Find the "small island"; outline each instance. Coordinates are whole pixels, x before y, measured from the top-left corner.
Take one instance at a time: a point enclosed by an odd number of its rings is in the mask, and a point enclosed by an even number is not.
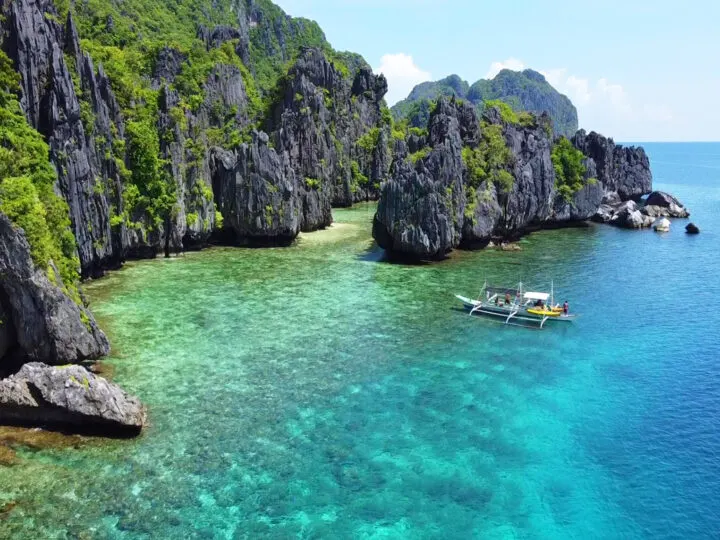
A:
[[[547,115],[515,111],[503,101],[487,101],[480,119],[475,105],[454,97],[441,97],[434,103],[425,129],[413,128],[397,137],[389,180],[382,185],[378,210],[374,220],[373,235],[379,245],[392,254],[419,259],[440,259],[453,249],[460,247],[475,248],[514,240],[526,233],[545,228],[574,225],[590,219],[628,228],[650,227],[658,216],[683,217],[690,215],[678,200],[667,194],[655,192],[643,203],[642,197],[652,192],[652,179],[649,160],[643,148],[623,147],[595,132],[577,131],[571,139],[554,133],[552,119]]]

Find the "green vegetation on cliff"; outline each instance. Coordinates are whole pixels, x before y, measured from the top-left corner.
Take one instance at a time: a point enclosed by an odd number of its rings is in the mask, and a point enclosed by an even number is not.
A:
[[[502,125],[492,125],[482,122],[481,127],[482,135],[480,143],[476,148],[464,147],[462,153],[462,157],[468,173],[469,184],[475,188],[485,181],[493,182],[504,192],[509,192],[513,185],[513,177],[506,169],[512,162],[512,154],[507,146],[502,133]]]
[[[75,3],[67,0],[53,0],[63,21],[71,12],[77,26],[81,46],[107,73],[127,124],[125,147],[128,151],[127,159],[117,165],[125,174],[124,213],[113,217],[115,226],[123,222],[134,227],[133,219],[146,213],[149,229],[159,226],[173,211],[175,185],[160,154],[159,142],[165,135],[158,128],[160,91],[152,83],[153,77],[172,78],[166,82],[171,90],[176,90],[181,101],[171,112],[171,120],[187,129],[187,113],[195,113],[206,100],[205,86],[212,71],[225,65],[240,71],[248,103],[246,110],[225,111],[219,102],[214,104],[209,118],[213,126],[205,130],[208,144],[233,148],[249,140],[249,132],[267,116],[277,98],[276,88],[303,47],[319,47],[331,57],[340,71],[349,72],[347,65],[359,62],[354,55],[337,53],[331,49],[318,25],[313,21],[290,17],[269,0],[216,0],[211,6],[197,0],[175,0],[171,2],[156,2],[149,0],[87,0]],[[202,133],[195,131],[186,149],[196,156],[202,155]],[[222,36],[209,44],[206,39],[216,27],[223,29]],[[158,62],[165,62],[161,68],[173,67],[177,72],[158,69]],[[74,59],[66,55],[71,69],[76,70]],[[237,124],[237,114],[248,120],[243,125]],[[83,124],[91,131],[91,119]]]
[[[575,148],[567,138],[561,136],[553,147],[551,156],[555,174],[555,184],[558,194],[564,198],[567,202],[571,201],[574,194],[583,188],[586,184],[585,176],[586,172],[586,168],[584,164],[585,156],[581,151]],[[586,183],[592,183],[597,180],[590,178]]]
[[[491,125],[485,122],[481,122],[481,129],[482,135],[479,145],[474,148],[467,146],[463,147],[462,158],[467,171],[466,193],[468,202],[465,213],[466,217],[472,218],[477,204],[477,196],[483,196],[476,191],[486,181],[485,191],[490,188],[489,183],[493,183],[500,193],[507,194],[513,189],[514,179],[512,175],[507,169],[512,163],[512,154],[505,141],[502,131],[502,125]]]
[[[498,109],[504,122],[511,124],[519,125],[525,127],[533,127],[536,122],[534,115],[526,111],[517,112],[508,104],[500,100],[490,100],[485,102],[485,108],[489,108],[492,107]]]
[[[51,262],[55,265],[66,288],[71,292],[76,292],[79,262],[75,254],[75,241],[70,229],[67,203],[54,192],[56,173],[48,158],[48,147],[40,134],[28,125],[17,98],[19,76],[14,71],[10,60],[4,52],[0,51],[0,210],[16,225],[22,228],[30,245],[32,259],[36,266],[47,271],[50,278],[54,280],[55,274],[50,268]]]

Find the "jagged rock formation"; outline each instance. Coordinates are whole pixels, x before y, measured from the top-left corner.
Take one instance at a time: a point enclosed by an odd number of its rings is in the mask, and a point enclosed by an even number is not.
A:
[[[283,242],[301,230],[315,230],[331,223],[330,205],[348,205],[360,200],[375,199],[390,167],[388,116],[383,124],[383,97],[388,87],[383,77],[375,77],[367,64],[357,55],[333,53],[315,22],[289,17],[270,2],[220,2],[212,7],[234,24],[209,26],[199,21],[182,21],[189,36],[206,47],[210,68],[206,76],[192,71],[199,62],[197,50],[160,47],[155,58],[147,60],[153,72],[139,81],[148,88],[137,92],[116,78],[126,75],[116,67],[111,77],[80,45],[79,26],[99,41],[95,24],[78,25],[73,14],[93,20],[95,6],[72,6],[63,24],[52,0],[6,0],[2,4],[3,47],[21,75],[20,103],[29,121],[49,142],[51,160],[58,172],[58,189],[68,204],[83,277],[100,276],[105,269],[118,267],[123,260],[202,247],[222,226],[232,227],[234,238],[252,230],[235,225],[254,222],[258,228],[249,238]],[[250,134],[258,126],[267,132],[279,159],[263,164],[247,164],[251,169],[277,165],[271,176],[286,176],[288,163],[294,174],[287,178],[300,198],[296,227],[281,227],[278,219],[256,221],[255,209],[217,202],[230,188],[217,181],[226,174],[211,167],[228,160],[216,158],[215,148],[242,155],[241,144],[253,145]],[[255,192],[259,208],[280,212],[274,192]],[[294,62],[287,77],[276,79],[288,62]],[[270,105],[265,122],[259,92]],[[122,29],[108,23],[105,34],[122,33]],[[161,158],[150,163],[141,152]],[[361,147],[354,144],[371,131]],[[249,152],[247,160],[260,154]]]
[[[329,216],[329,205],[347,206],[356,201],[377,198],[379,183],[386,177],[389,164],[387,145],[389,126],[382,126],[381,115],[382,100],[387,91],[387,82],[383,76],[375,76],[367,64],[359,66],[353,78],[344,77],[322,52],[316,49],[305,49],[289,72],[282,88],[282,95],[267,126],[278,149],[287,153],[291,165],[300,179],[316,179],[319,189],[305,189],[306,206],[311,208],[316,204],[326,208]],[[318,221],[309,215],[302,230],[308,230],[329,224],[323,220]],[[365,148],[357,144],[367,132]],[[366,126],[376,126],[369,134]]]
[[[279,88],[280,97],[264,127],[270,132],[254,132],[250,143],[243,144],[234,152],[215,148],[211,167],[217,206],[224,217],[225,240],[229,238],[236,243],[289,243],[301,231],[311,231],[328,226],[332,222],[331,206],[348,206],[357,201],[377,198],[380,182],[387,176],[389,165],[389,126],[372,128],[368,134],[367,126],[380,125],[382,100],[388,88],[384,77],[375,77],[367,65],[361,65],[353,78],[345,77],[321,51],[310,48],[304,50]],[[364,148],[361,141],[370,141]]]
[[[30,257],[30,249],[22,231],[15,228],[5,216],[0,213],[0,321],[0,373],[5,363],[30,360],[53,364],[63,364],[101,357],[109,352],[109,344],[104,334],[98,327],[90,311],[70,299],[63,289],[63,284],[58,274],[54,272],[55,285],[50,281],[45,273],[35,268]]]
[[[381,246],[391,251],[403,253],[412,253],[422,258],[438,258],[460,243],[461,236],[462,218],[465,206],[462,180],[464,167],[462,159],[463,131],[468,139],[476,136],[475,132],[467,129],[467,119],[472,124],[477,122],[473,108],[465,104],[458,106],[441,99],[429,123],[427,143],[432,149],[427,158],[418,161],[414,167],[408,158],[407,145],[400,141],[396,147],[396,157],[392,164],[391,179],[383,185],[381,198],[373,226],[373,235]],[[409,140],[411,147],[417,146],[419,141]]]
[[[632,147],[626,147],[615,145],[614,141],[594,132],[586,134],[585,130],[579,130],[572,138],[573,145],[594,161],[598,180],[607,193],[617,193],[621,200],[636,199],[652,190],[652,181],[649,160],[645,152]]]
[[[482,111],[484,101],[499,100],[506,102],[517,111],[528,111],[540,115],[547,112],[552,119],[553,127],[556,134],[571,137],[578,129],[577,110],[569,99],[555,90],[545,79],[543,75],[533,70],[528,69],[518,72],[504,69],[491,80],[481,79],[471,85],[455,74],[438,81],[421,83],[414,88],[406,99],[401,101],[391,108],[397,120],[407,118],[414,127],[424,127],[427,123],[429,112],[428,103],[442,96],[459,98],[469,101]]]
[[[266,244],[275,242],[281,244],[291,242],[301,229],[302,200],[294,172],[285,153],[279,155],[269,144],[269,137],[263,132],[254,132],[252,143],[243,145],[234,153],[219,148],[215,149],[212,162],[218,203],[221,212],[226,216],[225,227],[229,241],[234,243],[255,242]],[[312,216],[316,220],[321,221],[322,216]]]
[[[669,194],[657,191],[651,193],[644,202],[637,203],[633,200],[624,201],[618,196],[605,197],[597,212],[592,219],[597,222],[607,223],[621,227],[635,229],[651,227],[656,219],[669,217],[678,218],[689,218],[689,212],[676,198]]]
[[[442,258],[449,251],[461,245],[472,247],[485,245],[495,238],[508,239],[539,228],[587,220],[595,215],[605,199],[620,202],[647,194],[651,189],[652,178],[647,157],[641,148],[624,148],[597,134],[580,131],[573,139],[574,146],[585,154],[583,184],[564,195],[559,189],[551,155],[555,144],[551,136],[550,117],[543,115],[524,125],[506,122],[497,109],[487,109],[480,123],[472,106],[454,99],[440,98],[430,118],[427,140],[413,135],[396,145],[390,180],[384,184],[373,227],[373,234],[380,246],[393,253],[424,259]],[[497,146],[483,158],[484,176],[474,180],[462,153],[478,146],[478,141]],[[505,156],[494,176],[487,174],[498,154]],[[490,143],[488,137],[499,130],[503,136]],[[427,152],[412,155],[427,144]],[[502,177],[510,184],[503,186]]]
[[[23,365],[19,371],[10,377],[0,381],[0,424],[68,430],[75,432],[116,436],[134,436],[139,434],[145,422],[146,416],[144,408],[138,399],[126,393],[116,385],[76,365],[53,367],[34,362]]]

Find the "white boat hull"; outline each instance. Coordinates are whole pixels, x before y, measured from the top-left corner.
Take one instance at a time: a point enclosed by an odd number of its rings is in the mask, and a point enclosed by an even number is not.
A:
[[[562,314],[558,316],[545,316],[536,314],[528,313],[524,307],[520,307],[513,315],[513,309],[502,306],[495,306],[459,295],[455,295],[457,299],[462,302],[466,310],[470,311],[471,314],[486,315],[509,320],[520,320],[526,322],[543,323],[547,321],[572,322],[576,317],[576,315],[568,315]]]

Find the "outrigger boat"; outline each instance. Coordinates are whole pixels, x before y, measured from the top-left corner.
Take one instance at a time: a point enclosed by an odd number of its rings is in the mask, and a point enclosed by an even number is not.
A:
[[[538,324],[541,329],[547,321],[572,322],[578,315],[564,313],[563,307],[554,304],[554,287],[550,288],[552,293],[525,291],[521,282],[517,288],[491,287],[484,284],[476,301],[461,295],[456,295],[471,315],[482,314],[504,319],[504,324]]]

